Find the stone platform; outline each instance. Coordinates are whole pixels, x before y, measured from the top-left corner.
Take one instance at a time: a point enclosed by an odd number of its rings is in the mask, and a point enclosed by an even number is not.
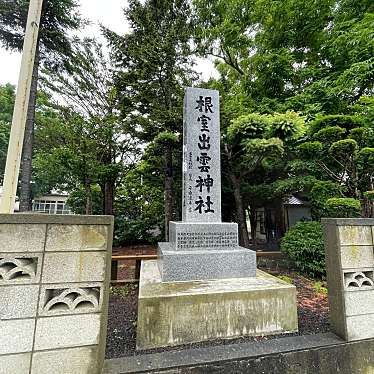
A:
[[[170,282],[162,283],[157,261],[142,262],[139,293],[137,339],[137,349],[147,349],[166,346],[170,346],[221,338],[232,338],[249,335],[264,335],[295,332],[298,328],[297,322],[296,287],[259,270],[256,277],[178,282]]]

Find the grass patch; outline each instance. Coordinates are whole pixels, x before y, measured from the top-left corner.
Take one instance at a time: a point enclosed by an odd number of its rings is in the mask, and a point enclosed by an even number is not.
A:
[[[133,283],[130,283],[119,286],[111,286],[110,289],[110,293],[111,295],[123,298],[126,298],[129,294],[132,291],[138,288],[138,285]]]
[[[292,284],[293,284],[293,282],[292,278],[291,278],[288,276],[284,275],[280,275],[279,277],[278,275],[278,278],[287,283]]]
[[[316,292],[317,293],[321,294],[326,295],[328,294],[328,290],[326,286],[326,282],[321,281],[317,281],[313,283],[313,288]]]

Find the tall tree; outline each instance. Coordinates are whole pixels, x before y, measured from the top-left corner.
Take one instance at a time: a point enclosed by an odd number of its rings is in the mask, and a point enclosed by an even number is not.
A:
[[[260,113],[286,110],[285,106],[289,99],[311,82],[311,73],[316,74],[325,67],[326,62],[320,57],[322,45],[326,39],[325,30],[329,24],[331,17],[331,10],[336,0],[305,1],[293,0],[276,1],[270,0],[257,0],[249,2],[244,0],[232,1],[218,0],[209,2],[202,0],[193,0],[196,26],[195,39],[197,43],[199,52],[203,55],[210,55],[217,58],[218,67],[226,82],[230,82],[229,86],[235,92],[239,90],[246,96],[247,108]]]
[[[291,155],[291,160],[283,165],[282,176],[287,178],[276,183],[269,178],[261,186],[257,178],[265,176],[258,167],[254,173],[248,173],[247,165],[243,163],[245,153],[230,153],[234,163],[241,164],[240,174],[245,174],[241,179],[240,188],[243,207],[251,200],[263,203],[267,190],[274,196],[310,185],[313,178],[305,179],[308,174],[318,179],[330,179],[347,187],[350,196],[361,197],[372,184],[371,166],[372,152],[369,140],[373,125],[373,100],[374,6],[371,0],[326,0],[314,1],[286,0],[282,1],[260,0],[249,2],[243,0],[233,1],[218,0],[209,2],[201,0],[193,0],[196,29],[195,38],[200,54],[214,56],[221,76],[218,81],[209,83],[224,92],[222,101],[224,133],[229,125],[233,129],[246,119],[240,115],[256,112],[264,114],[284,113],[288,110],[296,110],[307,116],[308,122],[327,114],[359,114],[367,125],[365,130],[348,128],[334,118],[335,124],[324,122],[326,129],[320,128],[307,134],[303,153],[310,151],[307,159],[295,159],[296,151],[295,143],[285,150],[285,155]],[[228,136],[223,140],[236,150],[235,142],[230,145],[230,140],[244,141],[247,135],[245,125],[235,138]],[[260,138],[266,138],[264,134],[259,134]],[[236,169],[228,168],[229,173]]]
[[[325,183],[317,185],[338,186],[334,189],[342,190],[343,196],[351,197],[362,200],[363,205],[369,204],[369,201],[365,201],[365,192],[374,190],[374,147],[373,124],[365,125],[364,119],[359,116],[337,115],[319,116],[312,122],[305,140],[299,147],[300,155],[316,165],[314,175]],[[336,193],[331,196],[326,196],[326,199],[333,196],[341,197],[331,188],[329,189]],[[371,214],[369,209],[364,214]],[[322,208],[325,201],[322,201]]]
[[[84,191],[85,201],[85,214],[92,214],[93,198],[93,188],[98,182],[98,175],[100,171],[100,165],[98,160],[101,149],[98,149],[95,139],[95,126],[88,122],[80,115],[68,109],[64,109],[60,107],[58,114],[60,120],[47,123],[45,123],[43,128],[38,129],[37,138],[38,141],[39,136],[45,140],[43,146],[38,147],[34,161],[35,169],[36,184],[44,193],[54,189],[68,191],[69,193],[79,190]]]
[[[103,197],[103,214],[113,215],[114,199],[116,184],[124,171],[124,167],[133,163],[138,154],[136,141],[130,137],[125,132],[124,122],[115,106],[116,91],[113,83],[111,65],[107,57],[103,54],[102,46],[92,39],[85,38],[82,42],[78,39],[73,39],[71,57],[65,64],[64,70],[57,71],[49,67],[42,70],[42,82],[44,88],[58,96],[72,112],[78,114],[82,122],[82,143],[86,137],[89,144],[85,153],[85,158],[90,158],[96,165],[96,171],[83,183],[89,195],[92,183],[96,183],[100,185]],[[69,124],[74,127],[74,120]]]
[[[174,204],[173,179],[173,149],[176,143],[174,137],[182,132],[182,124],[183,86],[190,86],[194,76],[191,70],[191,55],[190,40],[192,33],[189,4],[188,0],[130,0],[125,15],[131,25],[131,32],[121,37],[106,29],[106,35],[110,43],[118,71],[117,78],[117,93],[119,107],[128,125],[128,131],[134,136],[147,143],[151,142],[161,134],[163,147],[164,208],[165,220],[165,235],[168,239],[168,223],[173,217]]]
[[[75,0],[44,0],[43,4],[38,44],[33,71],[24,142],[23,149],[21,174],[20,210],[25,211],[30,210],[31,200],[31,185],[32,163],[36,97],[37,99],[38,72],[40,64],[51,66],[55,68],[62,65],[70,53],[71,48],[67,32],[78,29],[83,23],[78,11],[78,2]],[[0,0],[0,41],[7,49],[20,51],[22,49],[24,34],[27,19],[29,0]]]
[[[283,223],[281,211],[282,199],[294,191],[296,185],[293,180],[293,176],[287,165],[292,156],[292,144],[303,134],[304,120],[295,113],[289,111],[285,114],[261,115],[255,113],[240,116],[233,120],[224,134],[224,147],[223,151],[224,171],[230,180],[234,197],[236,210],[236,217],[239,227],[240,239],[243,246],[249,247],[249,240],[246,222],[246,211],[250,207],[251,236],[255,241],[255,208],[264,207],[270,200],[275,207],[278,232],[274,233],[277,239],[283,234]],[[280,181],[287,182],[287,187],[279,188]]]

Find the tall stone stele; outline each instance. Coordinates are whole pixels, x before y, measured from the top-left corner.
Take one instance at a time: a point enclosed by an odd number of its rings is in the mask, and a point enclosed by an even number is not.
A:
[[[184,110],[183,183],[183,222],[170,222],[169,233],[170,242],[160,243],[158,260],[142,262],[139,286],[137,333],[137,349],[145,349],[189,343],[221,338],[231,338],[248,335],[260,335],[293,332],[297,330],[296,287],[256,269],[256,253],[250,250],[238,246],[238,226],[234,223],[221,223],[220,137],[219,114],[219,95],[217,91],[194,88],[186,88]]]
[[[195,88],[187,88],[185,93],[184,112],[183,147],[183,212],[182,222],[170,222],[169,229],[170,242],[159,243],[159,257],[158,264],[163,282],[187,281],[209,279],[243,278],[256,276],[256,252],[238,246],[238,227],[236,223],[222,223],[221,216],[221,193],[219,96],[218,91]]]

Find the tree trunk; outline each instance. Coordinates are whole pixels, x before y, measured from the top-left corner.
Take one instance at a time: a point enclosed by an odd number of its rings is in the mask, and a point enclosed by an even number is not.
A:
[[[240,245],[248,249],[250,245],[249,240],[248,231],[246,221],[245,211],[240,191],[240,181],[235,175],[230,173],[229,175],[233,186],[235,202],[239,229],[239,241]]]
[[[256,212],[255,208],[251,207],[250,209],[249,218],[250,216],[251,230],[251,234],[252,244],[255,249],[257,245],[257,227]]]
[[[361,214],[363,218],[374,218],[374,201],[371,200],[365,197],[362,199],[361,200]]]
[[[114,182],[112,181],[107,181],[105,182],[104,193],[104,215],[113,215],[114,193]]]
[[[285,217],[284,212],[283,201],[278,199],[275,203],[275,211],[276,231],[276,239],[278,244],[280,240],[284,235],[286,231]]]
[[[90,184],[85,184],[84,189],[85,187],[86,197],[86,201],[85,214],[88,215],[92,215],[92,193]]]
[[[172,184],[173,180],[172,159],[172,150],[170,146],[167,146],[165,150],[164,161],[164,178],[165,176],[164,185],[164,208],[165,222],[164,220],[165,228],[165,240],[169,242],[169,223],[172,219],[173,209],[173,195]]]
[[[31,211],[31,188],[32,166],[34,136],[35,114],[37,94],[38,75],[39,63],[39,44],[36,49],[35,60],[33,70],[28,108],[23,146],[20,186],[20,206],[19,208],[21,212]]]

